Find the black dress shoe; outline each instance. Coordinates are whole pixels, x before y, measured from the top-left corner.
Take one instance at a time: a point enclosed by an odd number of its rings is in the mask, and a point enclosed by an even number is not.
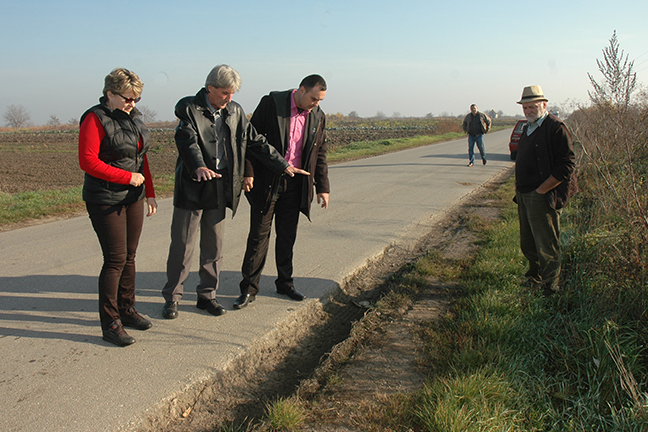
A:
[[[196,306],[198,309],[205,310],[212,315],[219,316],[225,314],[226,310],[220,305],[216,299],[209,299],[199,298]]]
[[[103,331],[103,339],[116,345],[121,347],[130,345],[135,343],[135,339],[126,333],[120,320],[115,320],[108,329]]]
[[[304,295],[297,291],[296,291],[294,287],[290,287],[289,289],[277,289],[277,293],[279,294],[286,295],[290,298],[297,301],[302,301],[305,297]]]
[[[120,314],[121,321],[123,326],[128,326],[140,330],[146,330],[152,327],[152,323],[137,312],[135,308],[131,307]]]
[[[247,305],[255,300],[255,295],[251,294],[243,294],[236,299],[233,305],[234,309],[240,309],[246,307]]]
[[[178,303],[175,301],[167,301],[164,306],[163,309],[162,314],[164,318],[169,319],[173,319],[177,318],[178,314]]]

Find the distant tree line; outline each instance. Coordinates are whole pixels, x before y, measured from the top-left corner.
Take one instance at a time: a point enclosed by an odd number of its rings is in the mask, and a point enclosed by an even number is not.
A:
[[[20,129],[33,126],[30,115],[26,107],[21,105],[12,104],[7,107],[3,117],[5,121],[5,126],[16,129]],[[143,105],[136,108],[141,112],[144,123],[152,123],[156,121],[157,116],[157,112]],[[51,127],[63,126],[63,122],[54,114],[50,114],[49,118],[45,125]],[[76,118],[73,118],[67,121],[67,126],[77,127],[80,121]]]

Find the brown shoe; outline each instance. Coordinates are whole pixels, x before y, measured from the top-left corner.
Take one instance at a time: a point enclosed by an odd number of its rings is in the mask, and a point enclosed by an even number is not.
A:
[[[121,321],[119,319],[112,322],[108,329],[103,331],[103,339],[116,345],[122,347],[130,345],[135,343],[135,339],[128,335],[123,328]]]

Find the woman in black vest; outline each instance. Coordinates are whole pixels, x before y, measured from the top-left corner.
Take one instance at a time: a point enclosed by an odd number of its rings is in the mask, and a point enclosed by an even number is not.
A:
[[[158,210],[146,154],[149,146],[149,134],[135,105],[140,100],[143,84],[135,73],[122,68],[115,68],[106,78],[100,103],[86,111],[81,118],[79,138],[79,165],[85,172],[83,196],[94,229],[98,237],[102,249],[104,260],[98,283],[99,293],[99,311],[104,340],[123,347],[136,341],[124,331],[123,325],[142,330],[150,328],[152,323],[135,311],[135,257],[144,219],[144,196],[149,217]]]

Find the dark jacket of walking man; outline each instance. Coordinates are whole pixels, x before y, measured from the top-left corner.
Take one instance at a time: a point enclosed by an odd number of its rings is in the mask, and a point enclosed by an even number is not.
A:
[[[474,152],[474,146],[476,143],[481,156],[483,165],[487,163],[483,138],[483,135],[489,132],[492,124],[491,118],[487,115],[479,111],[476,104],[472,104],[470,107],[470,113],[466,115],[462,124],[463,131],[468,134],[468,152],[469,160],[468,167],[472,167],[475,161]]]
[[[319,108],[319,103],[324,99],[327,88],[325,80],[320,75],[310,75],[302,80],[298,89],[270,93],[262,98],[251,119],[251,123],[288,162],[293,167],[305,170],[306,174],[292,177],[277,174],[265,166],[261,160],[248,158],[245,177],[254,176],[253,188],[245,194],[251,206],[250,227],[246,251],[242,266],[241,296],[234,303],[235,310],[242,308],[255,299],[260,289],[259,282],[266,258],[273,218],[275,222],[276,238],[275,252],[278,277],[275,282],[277,292],[297,301],[303,300],[304,296],[295,289],[293,278],[293,252],[300,212],[310,218],[310,208],[315,189],[318,204],[324,208],[328,207],[330,189],[326,153],[325,113]]]

